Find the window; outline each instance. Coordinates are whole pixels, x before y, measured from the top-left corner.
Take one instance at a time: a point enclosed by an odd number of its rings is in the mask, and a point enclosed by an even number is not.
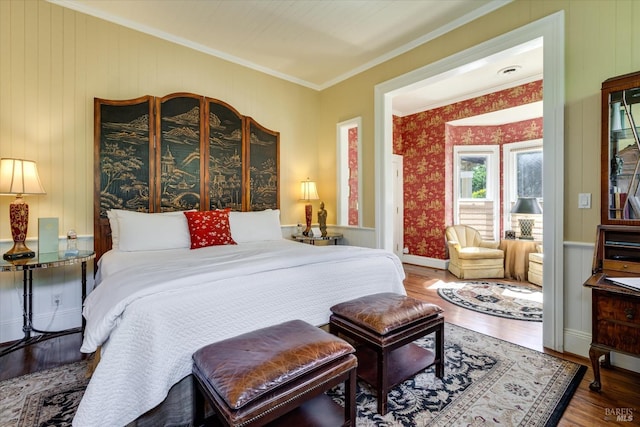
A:
[[[504,230],[519,230],[519,225],[516,216],[511,214],[511,210],[518,197],[536,197],[543,208],[543,196],[542,192],[543,178],[543,143],[542,139],[505,144],[503,148],[504,176]],[[535,240],[542,241],[542,218],[535,218],[533,234]]]
[[[475,146],[454,146],[454,223],[468,225],[477,229],[484,239],[494,240],[499,238],[500,225],[499,220],[499,146]]]
[[[360,117],[343,122],[337,124],[338,166],[338,177],[337,175],[338,189],[337,225],[348,226],[358,226],[362,224],[362,210],[360,209],[362,196],[362,185],[360,177],[361,165],[361,118]]]

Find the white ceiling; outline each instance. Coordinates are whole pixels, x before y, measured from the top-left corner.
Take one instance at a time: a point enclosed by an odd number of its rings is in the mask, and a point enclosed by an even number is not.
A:
[[[48,0],[53,3],[170,41],[318,90],[324,89],[413,48],[507,4],[513,0]],[[403,116],[542,78],[542,46],[532,46],[470,65],[427,82],[419,88],[395,97],[393,103],[394,114]],[[519,64],[518,72],[503,76],[497,70]],[[492,119],[503,122],[510,118]]]
[[[513,0],[209,0],[48,0],[52,3],[94,16],[168,40],[316,89],[323,89],[404,52],[507,4]]]

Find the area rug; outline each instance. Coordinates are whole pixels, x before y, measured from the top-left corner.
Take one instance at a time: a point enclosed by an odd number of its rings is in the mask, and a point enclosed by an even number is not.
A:
[[[71,422],[88,382],[86,375],[87,369],[85,361],[74,363],[0,382],[0,427],[70,426]]]
[[[483,281],[463,282],[441,282],[436,285],[439,296],[451,303],[468,309],[487,314],[500,317],[519,320],[536,321],[541,322],[543,318],[542,301],[542,289],[525,286]]]
[[[453,325],[445,322],[445,370],[443,379],[435,378],[433,366],[394,388],[389,395],[389,411],[384,417],[377,414],[376,395],[366,383],[359,381],[357,391],[357,426],[443,426],[552,426],[556,425],[586,371],[586,367]],[[58,368],[1,382],[0,427],[28,427],[46,425],[69,426],[86,384],[84,361]],[[343,406],[343,386],[338,386],[330,391],[330,396]],[[419,345],[433,349],[434,343],[431,336],[416,341]]]

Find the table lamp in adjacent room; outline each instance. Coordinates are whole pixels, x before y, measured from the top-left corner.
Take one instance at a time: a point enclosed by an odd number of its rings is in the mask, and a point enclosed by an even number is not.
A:
[[[307,180],[301,182],[301,195],[300,200],[308,203],[305,205],[305,209],[306,229],[301,233],[305,236],[308,236],[311,229],[312,213],[312,206],[310,202],[319,199],[317,191],[316,183],[314,181],[310,181],[308,177]]]
[[[35,253],[26,246],[25,242],[27,234],[28,222],[28,205],[24,202],[23,195],[46,194],[39,179],[35,161],[9,158],[0,158],[0,195],[15,195],[16,199],[10,204],[10,223],[12,236],[14,243],[13,247],[3,255],[4,259],[9,261],[34,257]]]
[[[531,218],[525,217],[528,215],[537,215],[542,214],[542,208],[535,197],[519,197],[512,209],[510,213],[514,214],[523,215],[524,217],[518,219],[521,231],[520,239],[533,240],[533,236],[532,233],[535,221]]]

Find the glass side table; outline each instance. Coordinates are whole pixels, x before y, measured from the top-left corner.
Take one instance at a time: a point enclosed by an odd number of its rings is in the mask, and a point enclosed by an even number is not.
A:
[[[85,324],[84,318],[82,318],[82,327],[58,331],[46,331],[37,329],[33,327],[33,302],[32,298],[33,286],[33,270],[59,267],[81,263],[82,302],[86,297],[87,290],[86,281],[86,266],[87,262],[95,257],[95,252],[80,250],[78,255],[70,256],[65,256],[64,252],[48,254],[40,254],[33,258],[10,261],[4,260],[0,260],[0,272],[19,271],[23,271],[23,327],[24,337],[10,346],[0,351],[0,357],[13,351],[31,344],[38,341],[82,331]],[[41,335],[32,336],[32,331]]]
[[[326,237],[318,236],[313,236],[313,237],[301,235],[292,235],[293,239],[299,242],[307,243],[313,245],[317,242],[326,241],[333,242],[335,246],[343,237],[343,235],[338,233],[328,233]]]

